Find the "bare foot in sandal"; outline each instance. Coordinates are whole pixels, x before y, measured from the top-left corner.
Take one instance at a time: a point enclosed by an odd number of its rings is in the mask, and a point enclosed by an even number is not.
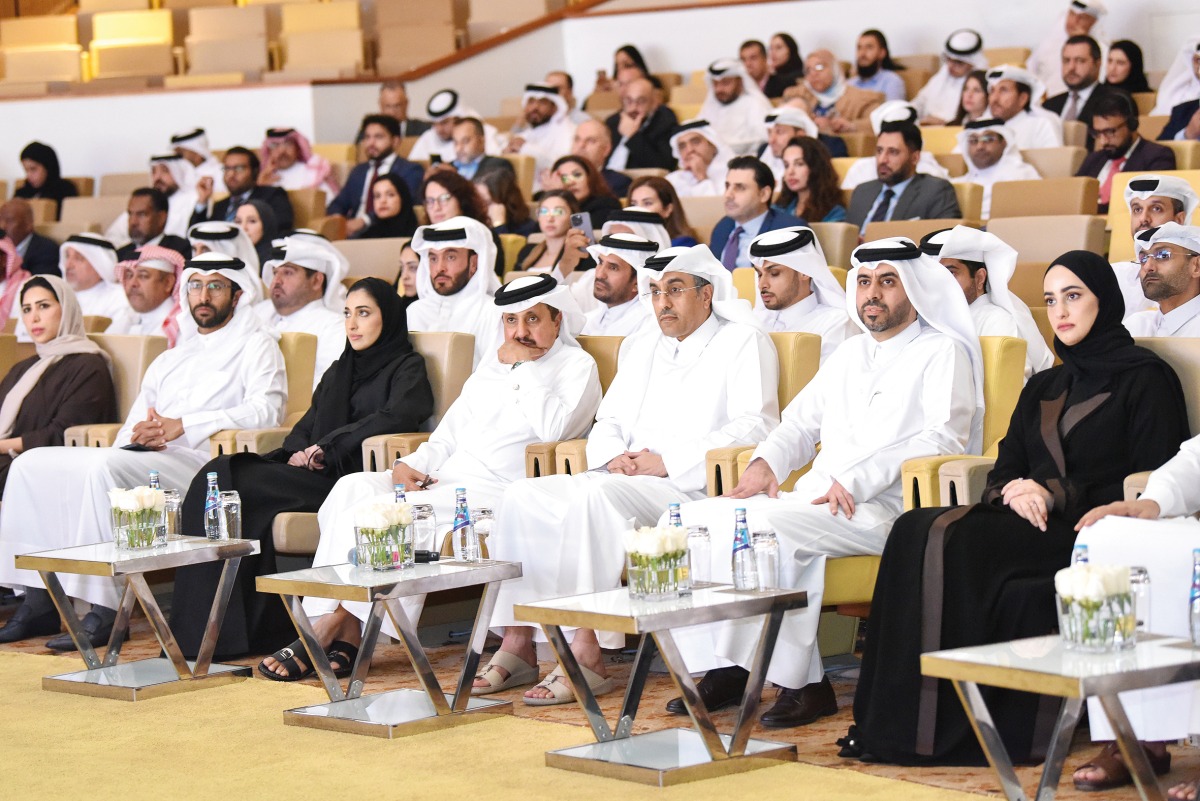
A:
[[[607,678],[603,657],[595,632],[592,630],[578,629],[571,644],[571,650],[582,667],[586,668],[601,678]],[[523,696],[531,701],[543,701],[556,698],[556,694],[548,686],[538,685],[525,692]],[[561,681],[566,682],[565,677]]]
[[[1195,779],[1177,784],[1168,789],[1168,798],[1172,801],[1196,801],[1200,792],[1200,779]]]
[[[475,678],[472,688],[474,695],[488,694],[517,686],[509,681],[519,669],[518,662],[532,668],[532,678],[519,683],[530,683],[536,680],[537,663],[536,650],[533,640],[533,630],[529,627],[506,627],[503,640],[497,653]]]
[[[342,640],[354,644],[361,643],[361,625],[358,619],[339,606],[334,612],[320,617],[313,621],[313,629],[323,649],[328,649],[334,640]],[[272,655],[262,659],[261,668],[286,678],[291,675],[285,666]],[[302,672],[308,671],[308,654],[302,647],[292,658]]]
[[[1073,774],[1074,785],[1077,790],[1088,792],[1102,791],[1132,784],[1133,779],[1115,742],[1109,742],[1086,764],[1077,769]],[[1170,755],[1166,749],[1166,744],[1161,742],[1141,742],[1156,775],[1162,775],[1170,770]]]

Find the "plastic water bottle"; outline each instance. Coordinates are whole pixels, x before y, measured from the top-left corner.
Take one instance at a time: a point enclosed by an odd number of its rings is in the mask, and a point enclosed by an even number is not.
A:
[[[455,517],[452,532],[452,540],[454,553],[456,561],[465,562],[480,562],[480,549],[474,530],[467,501],[465,488],[456,488]]]
[[[154,489],[161,489],[159,474],[158,470],[149,470],[149,488]]]
[[[1189,621],[1191,638],[1194,646],[1200,644],[1200,548],[1193,550],[1193,573],[1189,598]]]
[[[406,503],[406,485],[403,483],[396,483],[394,486],[394,497],[395,503],[400,504]]]
[[[206,538],[210,540],[222,540],[221,531],[222,510],[216,472],[208,472],[207,477],[207,487],[204,514],[204,526]]]
[[[733,581],[735,589],[753,591],[758,589],[759,585],[756,561],[746,517],[746,510],[738,507],[735,511],[735,529],[733,541],[732,564]]]
[[[669,503],[668,507],[669,519],[668,525],[674,527],[682,527],[680,507],[680,503]]]
[[[1085,544],[1076,544],[1073,549],[1071,559],[1071,565],[1073,566],[1079,564],[1088,564],[1089,560],[1088,551],[1088,546]]]

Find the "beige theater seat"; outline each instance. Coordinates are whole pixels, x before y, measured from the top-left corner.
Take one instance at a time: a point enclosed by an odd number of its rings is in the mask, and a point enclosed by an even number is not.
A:
[[[962,154],[958,153],[942,153],[940,154],[934,154],[934,158],[942,167],[946,169],[952,179],[965,175],[967,171],[967,166],[966,161]]]
[[[293,210],[295,228],[309,228],[311,222],[324,216],[326,207],[326,195],[324,190],[316,187],[307,187],[302,189],[286,190],[289,202]]]
[[[527,243],[527,237],[517,234],[500,234],[499,237],[504,258],[505,270],[505,283],[507,283],[507,277],[514,269],[516,265],[518,255]]]
[[[359,4],[353,0],[341,0],[333,2],[287,5],[281,7],[281,31],[279,39],[284,73],[307,72],[327,72],[351,77],[361,72],[364,64],[363,43]]]
[[[1062,124],[1064,146],[1087,147],[1087,135],[1088,131],[1087,127],[1083,122],[1077,121],[1067,121]]]
[[[464,3],[457,3],[453,0],[389,0],[375,3],[376,49],[376,73],[382,76],[404,72],[453,53],[457,49],[458,32],[465,29],[467,21],[467,10]]]
[[[1006,64],[1023,67],[1031,53],[1030,48],[1020,47],[1001,47],[997,48],[985,48],[983,52],[990,68]]]
[[[983,187],[979,184],[967,182],[953,184],[954,189],[960,209],[960,213],[964,219],[974,222],[982,220]]]
[[[517,184],[521,191],[524,198],[528,200],[532,199],[536,165],[534,157],[529,155],[519,154],[505,154],[501,157],[510,162],[514,169]]]
[[[401,250],[410,239],[406,237],[389,238],[342,240],[333,244],[349,261],[350,266],[347,278],[353,280],[374,276],[394,284],[399,274]]]
[[[102,196],[95,197],[69,197],[63,199],[60,220],[60,224],[75,226],[77,230],[85,230],[91,225],[96,225],[105,231],[120,215],[126,211],[128,196]],[[149,185],[149,178],[147,174],[145,183]]]
[[[1200,142],[1194,141],[1164,141],[1159,143],[1168,147],[1175,153],[1177,170],[1193,170],[1200,169]]]
[[[113,173],[101,175],[99,196],[121,197],[123,200],[128,198],[135,189],[150,186],[150,178],[145,171],[125,173]]]
[[[1041,178],[1065,178],[1075,176],[1087,153],[1086,148],[1075,146],[1030,149],[1021,151],[1022,158],[1036,169]]]
[[[122,422],[126,418],[139,392],[143,376],[150,363],[167,349],[167,339],[162,336],[115,335],[90,333],[88,337],[107,353],[112,361],[118,413]],[[114,423],[68,427],[63,434],[66,446],[109,447],[123,422]]]
[[[868,223],[863,240],[867,242],[894,237],[906,237],[917,243],[926,235],[935,231],[953,227],[957,225],[971,225],[972,221],[961,219],[930,219],[926,220],[910,220]]]
[[[962,130],[962,126],[926,126],[920,128],[923,142],[923,150],[935,154],[952,153],[958,144],[958,135]]]
[[[93,37],[89,48],[91,79],[100,79],[170,75],[175,72],[172,12],[165,9],[139,11],[117,11],[98,13],[92,18]]]
[[[10,332],[0,333],[0,378],[6,375],[17,362],[21,360],[17,354],[17,344],[15,335]]]
[[[1093,177],[1069,177],[1065,178],[1044,178],[1040,180],[998,182],[993,186],[990,219],[1050,215],[1093,215],[1097,213],[1099,182]]]
[[[857,227],[851,224],[842,222],[832,223],[810,223],[809,226],[813,231],[826,257],[827,264],[849,270],[851,264],[851,255],[858,242],[859,233]]]
[[[82,79],[82,49],[79,44],[76,15],[71,14],[31,16],[0,20],[0,75],[8,83],[57,81],[78,82]]]
[[[713,227],[725,216],[724,201],[723,195],[703,197],[684,197],[680,199],[686,219],[695,231],[700,244],[710,244]]]
[[[263,6],[218,6],[203,8],[193,8],[188,11],[188,34],[185,40],[189,75],[236,72],[256,78],[268,69],[267,12]]]
[[[667,170],[660,168],[633,168],[619,171],[634,181],[643,177],[660,177],[664,178],[668,174]]]
[[[1105,218],[1097,215],[1043,215],[1045,216],[992,218],[987,229],[1018,251],[1020,262],[1050,262],[1066,251],[1078,249],[1086,250],[1103,255],[1107,239],[1105,228]],[[1039,287],[1038,296],[1042,293]]]

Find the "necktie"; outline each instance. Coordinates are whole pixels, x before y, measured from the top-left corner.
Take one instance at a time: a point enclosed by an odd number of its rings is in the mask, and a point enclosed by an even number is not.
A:
[[[371,172],[366,189],[366,210],[368,214],[373,214],[374,210],[374,201],[372,188],[378,176],[379,162],[373,162]]]
[[[892,188],[888,187],[883,190],[881,199],[869,222],[879,222],[887,220],[890,205],[895,193]]]
[[[1064,121],[1075,121],[1078,117],[1078,93],[1073,91],[1070,94],[1069,101],[1066,107],[1063,117]]]
[[[1099,191],[1099,203],[1106,205],[1110,203],[1113,179],[1117,173],[1121,171],[1126,160],[1125,156],[1115,159],[1111,162],[1110,169],[1106,178]]]
[[[722,253],[721,262],[726,268],[731,271],[735,269],[739,251],[739,244],[743,229],[741,226],[737,226],[731,234]]]
[[[225,222],[234,222],[237,209],[246,202],[249,194],[245,194],[237,197],[230,197],[225,216]]]

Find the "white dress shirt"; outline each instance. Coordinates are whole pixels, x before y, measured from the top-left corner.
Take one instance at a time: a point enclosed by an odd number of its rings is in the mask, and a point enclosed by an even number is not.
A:
[[[679,197],[722,196],[725,190],[726,165],[714,160],[707,168],[705,180],[698,180],[690,170],[680,169],[671,172],[665,177],[675,189]]]
[[[1159,309],[1140,311],[1126,317],[1123,323],[1133,337],[1200,337],[1200,295],[1187,301],[1171,311],[1164,314]]]
[[[815,334],[821,336],[821,358],[822,364],[844,340],[861,332],[848,316],[844,307],[838,307],[820,304],[815,292],[784,309],[775,311],[767,309],[759,300],[753,311],[767,332],[801,332]]]
[[[1063,143],[1061,123],[1056,116],[1049,112],[1042,114],[1034,114],[1023,109],[1005,123],[1016,133],[1018,150],[1054,147],[1061,147]]]
[[[700,110],[698,117],[709,121],[723,142],[737,155],[752,155],[766,140],[763,119],[774,110],[769,100],[759,92],[744,91],[733,103],[724,104],[717,100],[710,91]]]
[[[654,319],[636,296],[632,299],[616,306],[603,305],[587,313],[585,323],[580,333],[584,335],[629,336],[655,326]]]
[[[156,335],[165,336],[163,324],[169,314],[175,307],[176,300],[173,296],[167,298],[161,305],[146,313],[140,313],[128,306],[112,319],[112,323],[104,332],[108,334],[143,335]]]
[[[864,157],[855,161],[850,167],[841,184],[841,189],[855,189],[859,184],[878,179],[875,157]],[[919,173],[929,175],[950,181],[950,173],[938,162],[933,154],[927,151],[922,151],[916,170]]]
[[[994,184],[1005,181],[1030,180],[1037,180],[1041,177],[1035,168],[1018,157],[1005,156],[992,166],[984,169],[977,169],[969,159],[965,159],[968,169],[965,175],[951,179],[951,183],[975,183],[983,186],[983,195],[981,213],[985,220],[989,218],[992,195]]]

